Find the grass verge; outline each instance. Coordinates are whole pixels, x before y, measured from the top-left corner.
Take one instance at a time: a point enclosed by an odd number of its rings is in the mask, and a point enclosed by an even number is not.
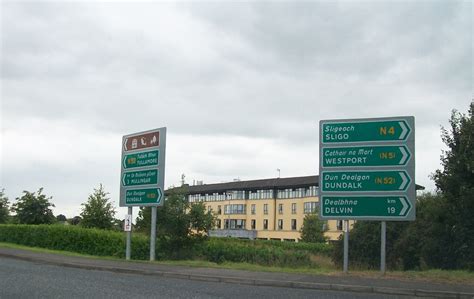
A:
[[[229,262],[217,263],[201,260],[164,260],[152,262],[157,264],[196,267],[252,271],[257,272],[274,272],[300,274],[319,275],[342,276],[342,272],[338,269],[328,266],[327,260],[323,262],[324,266],[318,267],[272,267],[246,263],[239,263]],[[431,282],[474,285],[474,272],[455,270],[447,270],[431,269],[433,270],[415,271],[387,271],[384,279],[408,280],[413,281],[413,280]],[[35,247],[31,247],[9,243],[0,242],[0,248],[6,248],[27,250],[42,253],[47,253],[75,257],[81,257],[102,260],[107,260],[124,261],[124,259],[106,256],[95,256],[66,251],[53,250]],[[380,272],[368,270],[366,271],[356,270],[350,272],[348,276],[372,278],[380,278]],[[140,260],[132,260],[132,262],[145,263],[151,262]]]

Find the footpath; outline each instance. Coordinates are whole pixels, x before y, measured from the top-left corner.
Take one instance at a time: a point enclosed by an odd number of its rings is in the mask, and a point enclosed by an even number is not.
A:
[[[417,280],[402,280],[384,277],[376,278],[369,278],[343,274],[337,275],[315,275],[249,271],[209,268],[165,265],[157,263],[113,260],[105,260],[81,257],[74,257],[63,255],[0,247],[0,258],[10,258],[60,266],[94,270],[106,271],[144,275],[149,275],[191,280],[243,284],[248,285],[327,290],[396,295],[416,297],[447,298],[467,298],[474,299],[474,285],[428,282]]]

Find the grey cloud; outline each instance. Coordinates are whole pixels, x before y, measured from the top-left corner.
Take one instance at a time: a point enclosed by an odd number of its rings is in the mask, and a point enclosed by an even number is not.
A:
[[[420,2],[402,2],[361,3],[309,2],[297,3],[281,2],[270,5],[264,4],[249,5],[240,3],[232,5],[237,11],[223,9],[223,4],[196,5],[191,11],[231,35],[235,35],[253,47],[255,55],[242,58],[256,69],[285,73],[292,76],[303,77],[315,72],[335,73],[341,76],[354,75],[370,79],[378,77],[389,71],[393,66],[403,62],[408,58],[422,59],[426,57],[431,60],[446,59],[447,66],[455,59],[468,64],[472,46],[469,42],[472,35],[470,7],[468,2],[457,2],[448,4],[444,1]],[[247,12],[251,9],[250,17],[239,23],[240,11]],[[456,48],[453,53],[440,53],[454,41]],[[464,71],[461,75],[448,72],[464,82],[470,78]],[[417,70],[417,74],[429,75],[433,69]]]
[[[5,6],[4,15],[2,73],[5,114],[12,118],[24,117],[67,118],[94,124],[99,129],[122,133],[145,128],[166,125],[176,132],[208,135],[212,134],[283,138],[296,141],[305,141],[313,137],[317,121],[324,118],[386,115],[390,113],[424,115],[428,107],[450,98],[453,105],[463,102],[472,81],[471,69],[465,66],[470,60],[469,30],[464,30],[470,23],[468,4],[459,3],[449,4],[439,2],[362,4],[315,2],[258,4],[236,3],[225,5],[199,3],[195,5],[179,4],[181,8],[206,29],[209,35],[214,36],[209,47],[216,54],[199,64],[199,57],[193,57],[195,63],[188,63],[184,54],[171,47],[149,28],[116,31],[95,9],[95,5],[48,5],[44,3],[33,6]],[[399,108],[400,90],[412,99]],[[10,25],[16,19],[30,20],[19,27]],[[142,4],[158,10],[160,4]],[[428,96],[441,93],[445,95],[436,99]],[[196,35],[195,42],[207,41]],[[188,44],[182,46],[191,48],[198,45]],[[135,5],[125,4],[132,9]]]

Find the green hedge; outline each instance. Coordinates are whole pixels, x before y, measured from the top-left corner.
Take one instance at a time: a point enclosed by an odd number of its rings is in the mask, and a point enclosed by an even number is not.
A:
[[[220,238],[212,237],[211,240],[216,243],[224,243],[230,246],[241,246],[241,244],[247,244],[247,246],[264,247],[268,247],[272,248],[277,247],[286,250],[295,251],[303,251],[309,254],[317,255],[332,256],[333,246],[332,244],[320,243],[288,242],[284,241],[284,242],[273,240],[251,240],[232,238]]]
[[[234,262],[243,262],[271,266],[293,267],[296,266],[315,266],[311,261],[311,255],[324,253],[327,256],[327,251],[330,246],[325,244],[292,243],[286,242],[256,241],[242,240],[230,238],[211,238],[199,246],[197,251],[200,256],[210,261],[219,263],[227,261]]]
[[[256,243],[265,246],[280,247],[284,249],[291,250],[298,250],[307,252],[316,255],[320,255],[331,256],[333,250],[333,246],[331,244],[321,243],[289,242],[285,242],[270,240],[269,241],[263,240],[257,240]]]
[[[326,244],[295,243],[270,241],[253,241],[228,238],[214,238],[174,243],[158,238],[156,246],[157,259],[200,259],[220,263],[227,261],[232,262],[243,262],[260,265],[289,267],[302,266],[316,266],[311,261],[311,256],[317,254],[327,255],[327,253],[332,247]],[[83,228],[76,226],[54,225],[10,225],[0,225],[0,242],[6,242],[35,247],[68,251],[97,256],[108,256],[124,258],[126,237],[122,232]],[[149,259],[149,237],[135,232],[132,238],[132,259],[143,260]]]
[[[57,250],[62,250],[97,256],[109,256],[123,258],[125,255],[125,235],[120,232],[92,229],[88,229],[75,226],[57,225],[0,225],[0,242],[6,242],[35,247]],[[139,235],[135,235],[132,239],[132,258],[137,259],[148,259],[149,249],[149,241],[144,237]]]

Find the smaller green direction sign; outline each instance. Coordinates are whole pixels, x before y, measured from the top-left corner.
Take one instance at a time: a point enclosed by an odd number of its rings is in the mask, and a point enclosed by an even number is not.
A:
[[[340,171],[336,172],[330,171],[322,172],[322,190],[325,192],[336,192],[381,191],[405,191],[409,186],[411,181],[409,175],[404,171]]]
[[[410,127],[405,120],[385,120],[383,121],[365,121],[343,122],[327,122],[322,125],[322,143],[340,143],[378,141],[405,141],[409,136],[411,131]]]
[[[143,185],[156,184],[158,180],[158,170],[156,169],[150,169],[152,170],[133,171],[124,173],[122,177],[122,182],[123,186],[138,186]]]
[[[137,189],[127,190],[125,196],[125,203],[131,205],[154,204],[160,204],[162,197],[162,193],[161,188],[148,188],[146,189]]]
[[[322,209],[321,214],[324,217],[332,217],[356,219],[360,218],[385,217],[402,218],[406,217],[412,208],[410,201],[404,196],[322,196],[322,200],[321,204]]]
[[[136,153],[124,155],[123,162],[123,168],[125,169],[141,167],[154,166],[158,166],[159,156],[159,151],[157,150],[151,150],[153,151],[149,151]]]
[[[410,159],[411,155],[406,146],[361,146],[359,147],[331,147],[322,149],[322,163],[323,167],[356,167],[379,166],[405,166]]]

